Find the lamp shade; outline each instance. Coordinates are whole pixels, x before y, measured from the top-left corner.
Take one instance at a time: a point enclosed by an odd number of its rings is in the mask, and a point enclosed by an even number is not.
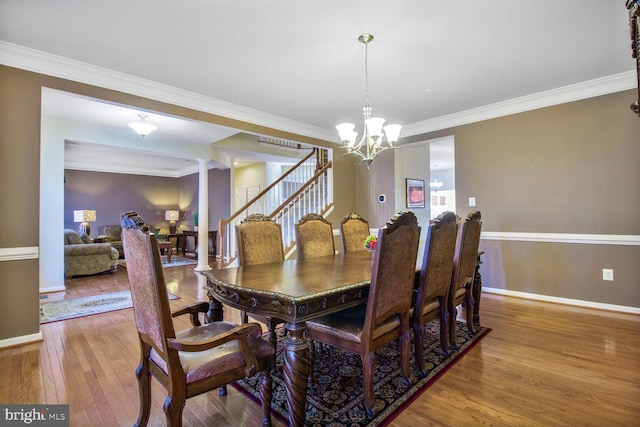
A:
[[[165,213],[165,220],[171,221],[175,221],[179,220],[179,211],[177,210],[166,210]]]
[[[95,222],[97,217],[96,214],[96,210],[74,210],[74,222]]]

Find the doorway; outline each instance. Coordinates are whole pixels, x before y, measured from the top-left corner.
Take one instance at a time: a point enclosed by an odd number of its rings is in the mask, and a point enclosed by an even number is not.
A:
[[[430,176],[429,185],[430,219],[433,219],[445,211],[451,211],[456,212],[455,188],[455,149],[454,136],[440,138],[429,143],[430,161]]]

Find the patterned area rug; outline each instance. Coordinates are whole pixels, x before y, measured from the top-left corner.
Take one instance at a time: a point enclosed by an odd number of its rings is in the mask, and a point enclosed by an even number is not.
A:
[[[362,367],[360,356],[330,347],[322,353],[317,354],[312,379],[308,389],[305,422],[305,426],[362,427],[384,426],[391,422],[403,409],[430,386],[491,330],[483,327],[473,336],[469,336],[465,324],[458,322],[457,329],[459,351],[446,357],[442,355],[439,344],[439,322],[436,320],[426,325],[424,360],[427,376],[418,381],[413,360],[413,344],[411,351],[411,386],[406,387],[403,383],[399,365],[399,348],[397,343],[392,343],[376,351],[376,369],[374,386],[376,417],[372,419],[367,418],[363,400]],[[272,415],[287,424],[288,416],[285,387],[282,375],[283,353],[282,338],[279,338],[277,357],[277,370],[273,377],[273,390]],[[237,381],[234,385],[237,389],[246,394],[259,404],[259,375],[246,380]]]
[[[131,293],[128,289],[127,291],[123,291],[76,298],[49,302],[40,303],[40,324],[64,320],[128,308],[132,307]],[[175,295],[169,293],[169,299],[171,300],[180,298]]]
[[[163,267],[165,268],[181,266],[190,265],[197,265],[198,262],[197,259],[182,257],[183,256],[172,255],[171,259],[171,263],[168,263],[166,255],[162,255],[162,259]],[[118,265],[126,269],[126,259],[118,259]]]

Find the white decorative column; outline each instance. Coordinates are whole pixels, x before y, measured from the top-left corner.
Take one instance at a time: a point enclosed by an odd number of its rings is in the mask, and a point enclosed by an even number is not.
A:
[[[195,269],[197,271],[204,271],[212,269],[208,264],[209,235],[208,214],[208,167],[209,159],[198,158],[199,172],[199,185],[198,208],[198,218],[199,222],[198,233],[198,245],[197,249],[198,257],[198,264]]]

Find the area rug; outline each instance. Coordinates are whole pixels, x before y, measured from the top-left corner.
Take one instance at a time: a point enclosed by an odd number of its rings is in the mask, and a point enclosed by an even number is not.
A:
[[[427,375],[418,381],[413,356],[413,344],[411,351],[411,386],[407,387],[403,383],[399,365],[399,345],[394,342],[376,351],[376,368],[374,388],[376,416],[372,419],[367,417],[363,399],[362,366],[359,356],[336,348],[330,347],[317,355],[308,391],[305,420],[305,426],[358,427],[386,426],[408,405],[419,396],[489,332],[489,328],[481,328],[473,337],[469,335],[465,324],[458,322],[457,327],[459,350],[448,356],[443,356],[439,345],[439,322],[436,320],[426,325],[424,360]],[[288,424],[288,413],[285,387],[282,375],[283,353],[283,338],[279,338],[276,372],[273,376],[272,416]],[[259,375],[249,379],[237,381],[233,386],[250,397],[259,405]]]
[[[166,255],[162,255],[162,263],[164,268],[175,267],[180,266],[191,265],[195,265],[199,262],[196,259],[183,257],[182,256],[172,255],[171,259],[171,263],[168,263]],[[126,269],[126,259],[118,259],[118,265]]]
[[[123,291],[96,295],[76,298],[42,303],[40,305],[40,324],[97,314],[112,311],[124,309],[132,307],[131,291]],[[168,292],[169,299],[171,300],[180,298]]]

